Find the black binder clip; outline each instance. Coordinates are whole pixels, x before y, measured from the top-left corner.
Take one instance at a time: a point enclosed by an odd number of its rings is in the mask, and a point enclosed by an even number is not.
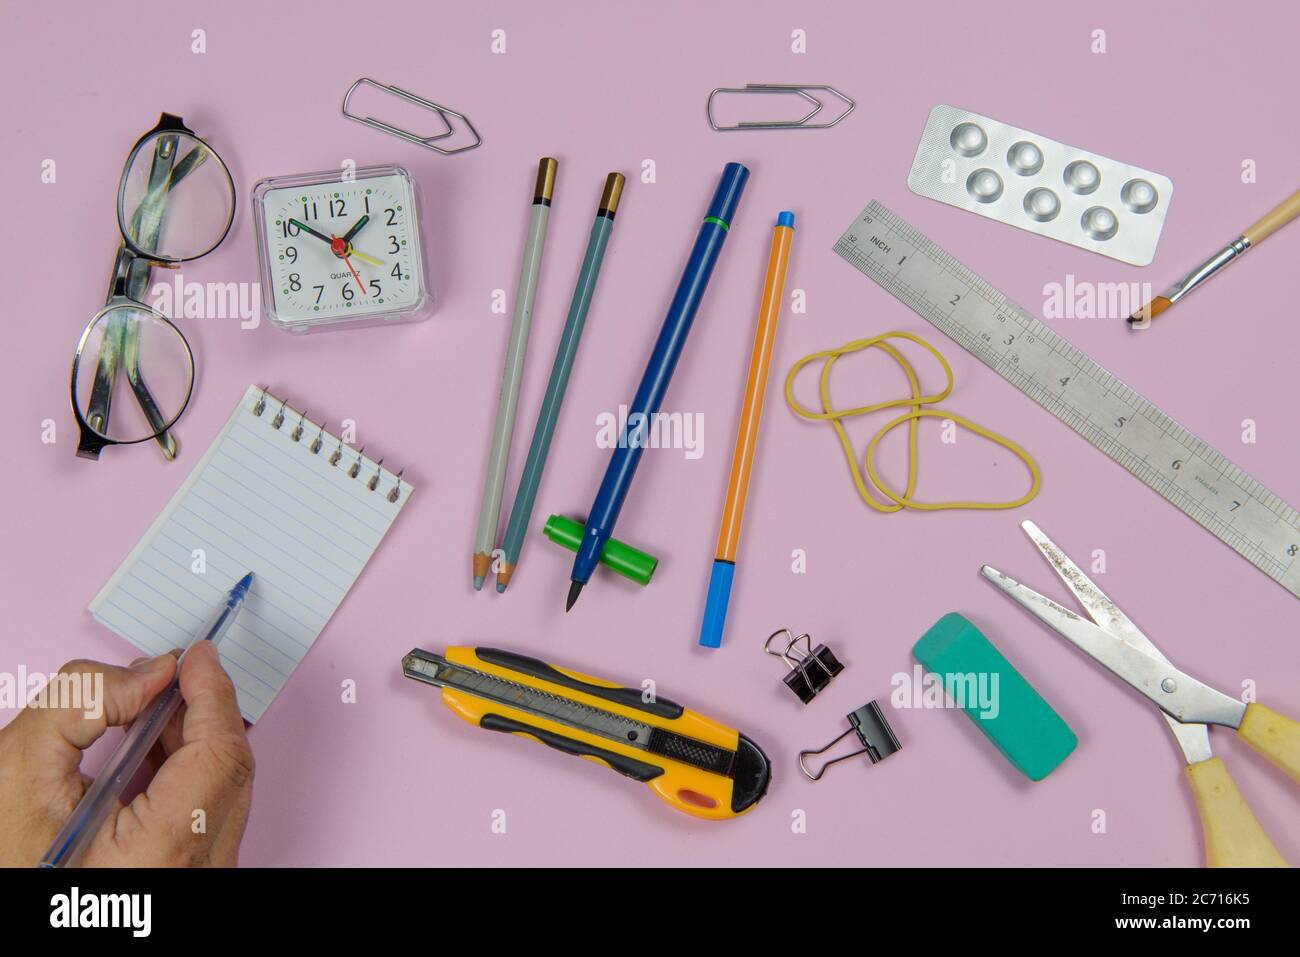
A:
[[[901,749],[901,744],[894,734],[876,701],[872,701],[846,716],[851,727],[822,748],[799,752],[799,765],[804,774],[813,781],[819,780],[831,765],[867,753],[873,765]],[[863,748],[850,754],[824,762],[815,772],[809,769],[805,760],[807,756],[821,754],[831,749],[850,733],[855,733]]]
[[[790,669],[783,681],[806,705],[836,677],[845,667],[825,645],[812,646],[810,636],[806,634],[796,636],[790,629],[786,628],[774,632],[765,643],[764,649],[767,654],[781,658]],[[777,649],[773,649],[773,640],[785,635],[784,647],[778,643]]]

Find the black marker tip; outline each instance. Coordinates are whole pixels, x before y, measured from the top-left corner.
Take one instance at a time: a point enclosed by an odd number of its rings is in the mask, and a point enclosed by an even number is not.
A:
[[[566,601],[566,613],[572,609],[583,589],[585,583],[575,580],[571,581]]]

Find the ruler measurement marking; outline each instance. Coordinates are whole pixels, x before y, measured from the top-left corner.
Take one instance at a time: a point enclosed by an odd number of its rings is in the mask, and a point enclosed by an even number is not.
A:
[[[833,250],[1117,463],[1294,594],[1300,597],[1300,513],[1125,383],[888,210],[873,202],[836,243]]]

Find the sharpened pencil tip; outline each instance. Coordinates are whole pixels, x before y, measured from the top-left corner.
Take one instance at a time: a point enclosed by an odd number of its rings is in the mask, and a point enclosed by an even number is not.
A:
[[[473,586],[476,591],[481,591],[485,580],[484,576],[475,575],[473,581]]]
[[[503,594],[506,590],[506,584],[498,582],[496,586],[497,594]]]
[[[572,580],[570,586],[566,601],[566,613],[572,609],[583,589],[584,583],[576,580]]]

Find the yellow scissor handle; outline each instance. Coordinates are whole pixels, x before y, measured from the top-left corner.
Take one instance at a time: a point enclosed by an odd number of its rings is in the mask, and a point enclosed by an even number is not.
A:
[[[1259,704],[1251,703],[1247,708],[1237,733],[1253,748],[1291,776],[1296,782],[1300,784],[1300,723]]]
[[[1221,759],[1216,757],[1187,766],[1186,774],[1200,813],[1203,828],[1207,867],[1284,867],[1288,865],[1252,812]]]

